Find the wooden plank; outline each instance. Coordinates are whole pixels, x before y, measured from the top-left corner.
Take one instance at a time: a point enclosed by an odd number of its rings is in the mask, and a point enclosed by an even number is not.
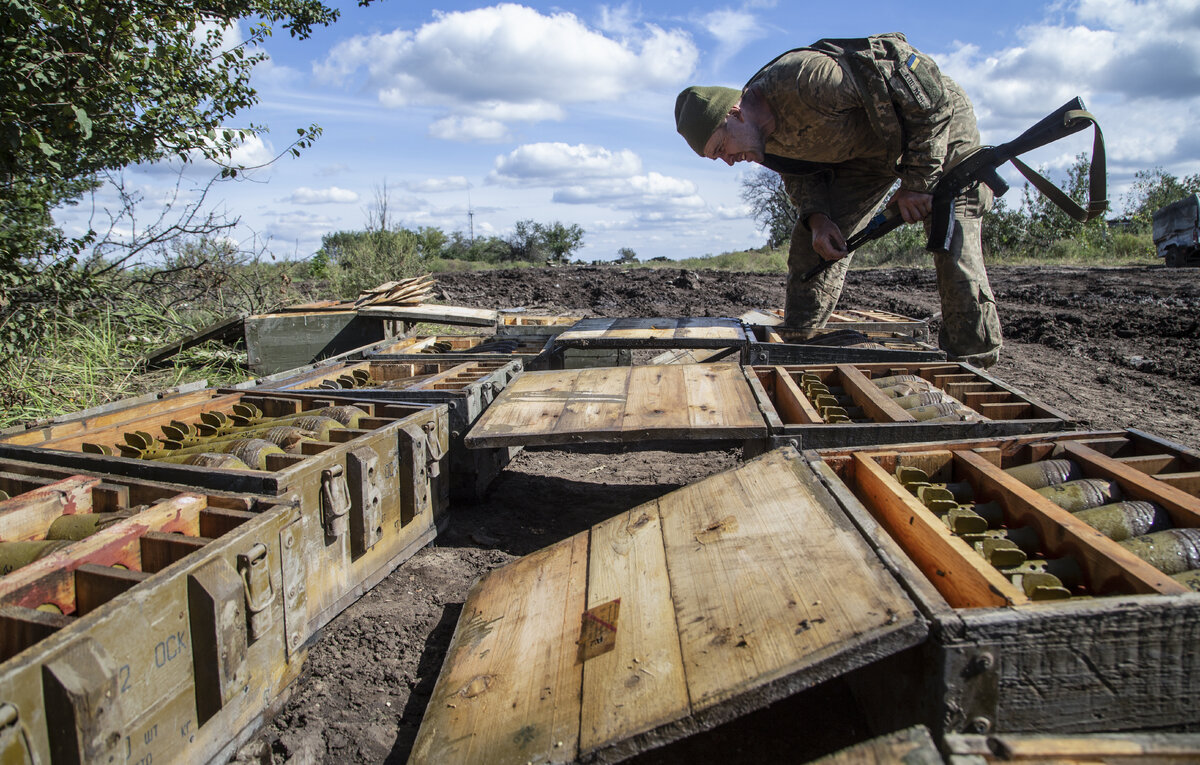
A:
[[[623,318],[584,318],[555,338],[555,348],[718,348],[744,344],[746,340],[745,330],[740,321],[726,318],[662,318],[627,317]]]
[[[1157,479],[1169,485],[1194,496],[1200,496],[1200,471],[1166,474],[1160,474],[1156,476]]]
[[[1146,455],[1137,455],[1117,458],[1118,461],[1149,475],[1154,475],[1169,471],[1178,472],[1180,468],[1180,459],[1174,454],[1148,454]]]
[[[358,309],[357,314],[361,317],[455,325],[496,327],[499,317],[499,312],[495,310],[458,306],[425,304],[409,306],[393,306],[363,307]]]
[[[957,467],[974,486],[980,499],[997,498],[1014,525],[1033,525],[1049,556],[1072,555],[1081,567],[1093,594],[1107,594],[1113,592],[1140,593],[1183,594],[1189,590],[1109,538],[979,456],[968,451],[957,451],[955,455]]]
[[[586,600],[588,537],[586,531],[483,576],[469,594],[410,756],[409,763],[493,763],[564,762],[574,760],[578,753],[582,667],[576,663],[576,644]]]
[[[915,422],[916,418],[898,406],[890,397],[885,394],[858,369],[850,365],[838,365],[836,369],[846,393],[876,422]]]
[[[897,762],[906,765],[942,765],[943,761],[930,733],[926,727],[919,725],[875,738],[813,761],[809,765],[892,765]]]
[[[38,488],[0,503],[0,541],[8,542],[44,539],[50,524],[61,515],[92,512],[92,490],[102,482],[100,478],[80,476],[74,476]]]
[[[912,560],[951,606],[958,608],[992,607],[1026,603],[1029,599],[995,568],[991,566],[960,538],[952,534],[945,524],[906,491],[870,456],[861,452],[852,452],[855,489],[876,519],[898,542]]]
[[[592,528],[587,603],[589,610],[619,597],[622,603],[614,650],[584,662],[580,748],[583,755],[684,717],[690,709],[667,570],[657,503],[649,503]]]
[[[1098,763],[1194,763],[1200,760],[1200,735],[1193,733],[1142,733],[1132,732],[1083,735],[1052,735],[999,733],[990,735],[947,735],[944,740],[952,763],[1022,762],[1091,765]]]
[[[663,537],[689,693],[694,710],[721,719],[734,711],[722,703],[740,696],[739,708],[754,698],[761,704],[796,691],[847,667],[880,655],[880,644],[895,638],[892,649],[922,638],[925,625],[906,596],[846,517],[826,506],[815,494],[815,478],[793,449],[774,451],[742,467],[679,490],[660,500]]]
[[[141,571],[90,564],[84,564],[75,569],[75,587],[76,615],[81,616],[91,612],[137,584],[149,578],[151,574]]]
[[[139,539],[142,570],[149,573],[156,573],[210,543],[212,539],[205,537],[195,537],[178,534],[170,534],[158,532],[148,532]]]
[[[1126,496],[1132,499],[1157,503],[1163,507],[1176,527],[1200,527],[1200,499],[1145,473],[1131,465],[1111,458],[1082,444],[1067,442],[1063,444],[1064,453],[1079,462],[1087,476],[1105,478],[1118,484]]]
[[[775,367],[775,402],[780,414],[787,418],[787,424],[820,424],[824,422],[820,414],[804,394],[790,373],[781,367]]]
[[[482,414],[464,440],[469,448],[542,444],[606,442],[654,439],[744,439],[765,437],[768,430],[740,365],[729,362],[700,365],[674,365],[619,367],[600,372],[589,370],[556,370],[524,373],[513,380]]]
[[[17,606],[0,606],[0,661],[4,661],[73,623],[74,617]]]
[[[993,420],[1012,420],[1021,419],[1030,415],[1032,408],[1030,404],[1023,402],[1013,402],[1011,403],[983,403],[973,408],[982,415]]]

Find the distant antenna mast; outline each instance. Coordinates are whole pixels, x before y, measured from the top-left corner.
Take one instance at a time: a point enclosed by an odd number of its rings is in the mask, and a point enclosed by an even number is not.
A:
[[[468,192],[468,213],[469,225],[470,241],[473,246],[474,243],[474,235],[473,222],[474,214],[469,191]]]

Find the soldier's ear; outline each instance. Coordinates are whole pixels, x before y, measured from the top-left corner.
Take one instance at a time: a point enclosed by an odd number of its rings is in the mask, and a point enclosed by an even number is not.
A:
[[[727,114],[727,118],[730,116],[735,117],[739,121],[744,121],[744,118],[740,104],[736,104],[731,107],[729,113]]]

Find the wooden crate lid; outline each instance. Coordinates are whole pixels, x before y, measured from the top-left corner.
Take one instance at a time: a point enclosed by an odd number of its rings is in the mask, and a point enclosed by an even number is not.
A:
[[[765,438],[768,429],[740,364],[713,363],[708,364],[614,367],[526,372],[517,377],[493,402],[464,439],[470,448],[549,444],[570,444],[674,439],[705,440]]]
[[[793,449],[787,447],[638,507],[485,575],[469,594],[415,744],[410,763],[510,763],[574,761],[579,758],[619,759],[714,726],[922,641],[928,628],[913,604]]]
[[[357,309],[357,315],[361,317],[454,325],[471,326],[496,327],[500,313],[492,309],[482,309],[470,307],[428,304],[418,304],[406,306],[391,306],[365,307]]]
[[[740,320],[729,318],[585,318],[557,336],[554,346],[574,348],[635,348],[639,347],[684,348],[720,348],[743,345],[747,340],[744,326]]]

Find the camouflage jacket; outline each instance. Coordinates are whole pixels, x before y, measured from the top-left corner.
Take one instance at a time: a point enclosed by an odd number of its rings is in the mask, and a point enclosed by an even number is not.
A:
[[[776,117],[776,128],[765,144],[767,153],[812,163],[804,173],[783,173],[784,183],[803,220],[814,212],[829,212],[828,194],[829,166],[852,160],[875,160],[895,173],[904,189],[929,193],[938,180],[946,157],[948,129],[954,114],[951,93],[959,87],[941,73],[933,61],[908,44],[903,34],[895,33],[858,39],[828,39],[783,54],[762,68],[744,87],[754,87],[766,99]]]

